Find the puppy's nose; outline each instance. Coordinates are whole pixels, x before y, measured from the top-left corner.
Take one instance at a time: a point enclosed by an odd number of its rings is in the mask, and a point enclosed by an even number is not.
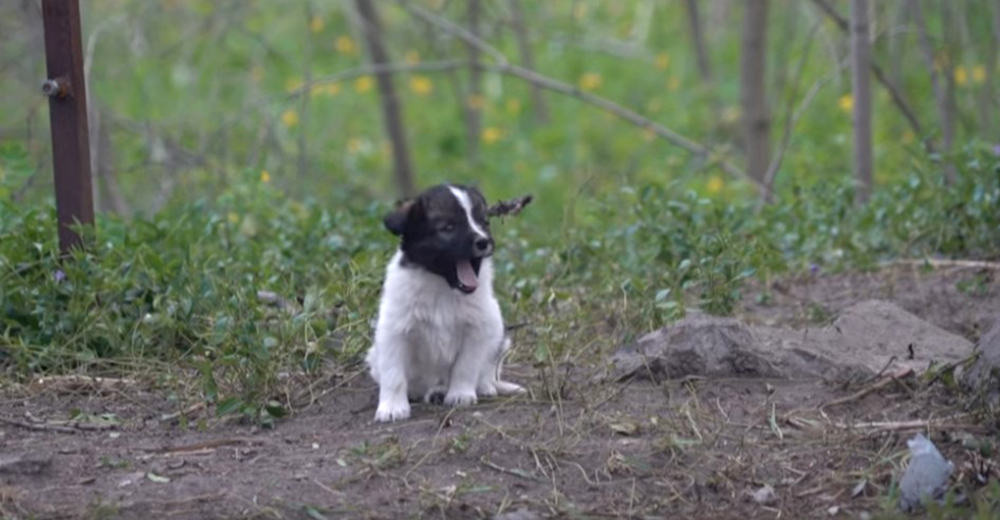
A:
[[[491,240],[487,238],[477,238],[474,245],[477,251],[481,252],[485,252],[489,249],[492,244]]]

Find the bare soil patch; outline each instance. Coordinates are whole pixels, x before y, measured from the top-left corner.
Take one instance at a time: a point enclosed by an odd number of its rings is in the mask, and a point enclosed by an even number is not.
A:
[[[919,430],[928,434],[956,467],[955,483],[968,486],[984,460],[961,446],[969,435],[997,439],[990,422],[963,408],[958,391],[943,378],[924,378],[895,369],[847,384],[817,378],[705,377],[617,382],[598,377],[608,367],[597,365],[547,373],[572,373],[557,384],[541,384],[542,370],[515,363],[505,373],[534,391],[528,397],[492,400],[461,410],[417,404],[412,420],[390,425],[373,424],[376,388],[363,373],[327,394],[269,430],[214,416],[212,410],[193,408],[183,419],[161,419],[179,410],[159,390],[141,381],[6,386],[0,391],[0,456],[0,516],[15,518],[303,518],[487,518],[521,509],[542,518],[851,518],[883,510],[888,491],[905,462],[906,440]],[[989,271],[940,269],[929,273],[906,267],[872,274],[831,275],[778,281],[750,292],[739,320],[757,325],[806,327],[828,324],[847,306],[873,298],[890,301],[940,328],[973,341],[988,327],[1000,306],[1000,288]],[[561,388],[559,395],[545,394],[542,388]]]

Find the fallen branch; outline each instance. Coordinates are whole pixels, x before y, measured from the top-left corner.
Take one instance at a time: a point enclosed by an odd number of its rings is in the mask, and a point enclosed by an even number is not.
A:
[[[956,268],[979,269],[1000,270],[1000,263],[994,262],[967,260],[927,259],[899,259],[880,263],[880,267],[891,267],[895,265],[899,265],[928,266],[938,268],[946,268],[951,267]]]
[[[41,423],[30,423],[2,417],[0,417],[0,423],[2,423],[34,431],[50,431],[62,433],[81,433],[81,429],[66,426],[57,424]]]
[[[513,199],[498,202],[487,209],[487,217],[497,217],[514,216],[521,212],[529,203],[533,201],[533,195],[529,194],[524,196]]]
[[[180,410],[169,414],[165,414],[161,416],[160,421],[163,422],[168,422],[178,418],[182,416],[187,416],[202,409],[205,405],[204,401],[193,404],[184,410]]]
[[[534,475],[526,471],[518,469],[511,469],[500,466],[484,458],[479,461],[487,467],[501,473],[509,474],[524,479],[537,482],[541,482],[541,479]]]
[[[831,401],[823,404],[818,407],[821,410],[829,407],[841,405],[856,401],[861,399],[869,394],[887,386],[892,383],[909,376],[915,373],[911,367],[896,374],[890,374],[873,384],[854,393],[848,396]]]
[[[263,444],[261,440],[242,438],[225,438],[221,439],[216,439],[192,444],[177,446],[169,446],[161,448],[145,449],[143,451],[151,452],[166,453],[192,452],[221,447],[248,444]]]

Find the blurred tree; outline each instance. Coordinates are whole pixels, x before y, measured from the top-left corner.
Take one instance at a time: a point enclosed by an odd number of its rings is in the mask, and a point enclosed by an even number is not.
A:
[[[381,100],[385,130],[391,144],[397,188],[404,198],[415,194],[414,177],[402,115],[401,103],[396,91],[391,71],[381,69],[376,74]],[[390,62],[383,40],[381,25],[377,10],[372,0],[355,0],[355,5],[364,25],[363,29],[372,63],[376,67],[386,67]]]
[[[871,193],[873,177],[873,169],[870,78],[871,74],[871,54],[868,13],[868,0],[851,0],[850,9],[851,30],[850,34],[853,104],[853,137],[854,149],[853,168],[857,186],[856,201],[861,204],[867,203]]]
[[[478,161],[479,153],[479,141],[481,133],[481,109],[483,104],[480,56],[480,51],[477,45],[467,44],[470,63],[470,80],[467,99],[463,100],[469,108],[465,112],[466,117],[467,151],[469,159],[473,161]],[[479,0],[468,0],[467,6],[468,26],[469,33],[476,38],[480,38],[480,17],[481,5]]]
[[[686,8],[689,20],[689,28],[691,32],[691,36],[694,47],[699,73],[703,81],[708,82],[712,79],[710,59],[705,40],[698,4],[698,0],[686,0]]]
[[[521,0],[509,0],[512,16],[512,24],[519,48],[523,68],[535,71],[535,62],[524,14],[523,7]],[[532,100],[534,111],[534,116],[536,123],[543,124],[547,123],[549,118],[547,105],[542,88],[532,82],[531,87]]]
[[[741,60],[741,96],[744,132],[744,144],[746,153],[747,173],[756,181],[763,181],[769,164],[770,150],[770,113],[767,103],[765,82],[766,74],[766,41],[769,0],[747,0],[744,5]]]

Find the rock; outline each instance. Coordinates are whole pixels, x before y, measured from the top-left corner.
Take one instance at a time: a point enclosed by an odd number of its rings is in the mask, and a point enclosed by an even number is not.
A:
[[[979,356],[962,375],[962,382],[967,390],[981,396],[985,402],[996,406],[1000,405],[1000,317],[998,317],[993,326],[987,333],[982,336],[977,345]]]
[[[914,511],[928,500],[940,500],[948,489],[948,480],[954,468],[953,463],[945,459],[932,442],[921,434],[917,434],[913,439],[907,441],[911,454],[910,462],[904,473],[900,483],[900,498],[899,507],[905,511]]]
[[[45,471],[51,466],[52,458],[49,456],[34,454],[21,454],[23,455],[5,456],[0,456],[0,474],[8,474],[25,476],[38,475]]]
[[[766,483],[764,486],[754,491],[751,495],[752,500],[756,503],[762,505],[769,505],[777,502],[777,496],[773,487]]]
[[[613,356],[615,378],[620,380],[632,377],[659,379],[679,378],[690,375],[719,376],[741,375],[746,376],[767,377],[780,375],[761,352],[749,328],[735,319],[714,317],[692,311],[683,319],[671,326],[655,331],[640,338],[637,342],[620,348]]]
[[[636,377],[658,380],[692,375],[726,377],[776,377],[790,379],[821,379],[838,382],[864,380],[886,370],[912,369],[918,373],[925,371],[932,363],[954,363],[966,358],[973,350],[970,342],[935,326],[890,303],[870,299],[847,308],[829,326],[800,330],[759,326],[749,327],[734,319],[709,316],[694,312],[675,324],[648,334],[632,344],[619,348],[613,356],[613,376],[619,380]],[[996,366],[1000,366],[1000,352]]]

